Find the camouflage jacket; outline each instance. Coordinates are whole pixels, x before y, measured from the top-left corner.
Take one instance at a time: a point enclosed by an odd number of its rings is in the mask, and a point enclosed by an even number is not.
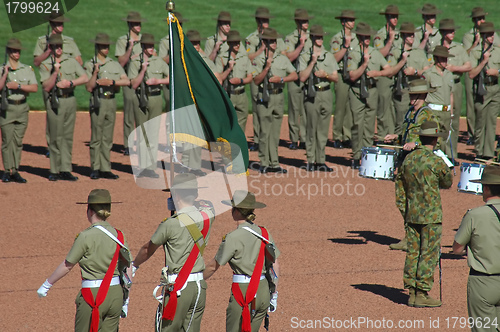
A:
[[[442,223],[442,214],[441,201],[439,188],[447,189],[451,187],[453,181],[453,177],[450,170],[442,159],[434,154],[432,150],[425,146],[420,145],[406,157],[396,177],[395,184],[396,204],[402,215],[406,223],[421,224]]]

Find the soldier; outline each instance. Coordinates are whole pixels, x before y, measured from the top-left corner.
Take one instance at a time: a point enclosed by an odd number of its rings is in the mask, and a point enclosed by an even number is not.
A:
[[[423,26],[418,27],[415,33],[415,38],[414,42],[413,47],[418,47],[424,50],[428,55],[434,48],[434,47],[441,44],[441,36],[438,29],[434,26],[436,23],[436,16],[442,12],[437,9],[435,5],[427,3],[423,5],[422,9],[418,10],[422,15],[422,18],[424,22]]]
[[[422,49],[413,47],[415,28],[414,24],[409,22],[401,23],[400,32],[402,42],[401,49],[393,49],[393,51],[389,56],[388,63],[392,65],[403,59],[404,53],[407,53],[407,59],[402,69],[396,73],[395,77],[393,93],[393,102],[396,110],[395,125],[395,132],[398,136],[403,135],[404,130],[403,125],[404,120],[410,106],[410,96],[407,89],[411,81],[420,78],[424,71],[430,68],[432,64]]]
[[[139,160],[139,167],[144,170],[137,177],[144,177],[157,178],[160,176],[155,172],[156,166],[156,155],[158,147],[159,121],[149,126],[150,130],[146,133],[142,133],[144,123],[161,115],[163,101],[161,95],[163,84],[169,84],[169,69],[167,64],[159,57],[154,55],[154,44],[157,43],[152,34],[142,34],[140,42],[142,49],[142,53],[130,63],[128,77],[131,81],[131,88],[134,90],[138,89],[136,98],[142,99],[137,102],[137,107],[134,111],[135,121],[139,129],[138,131],[139,139],[142,143],[143,135],[147,134],[149,146],[148,148],[149,152],[142,149],[137,150]]]
[[[29,112],[29,106],[27,102],[27,97],[29,93],[34,93],[38,91],[38,86],[34,72],[31,66],[27,66],[19,61],[22,47],[21,43],[18,39],[12,38],[8,40],[6,47],[6,63],[2,68],[0,80],[0,91],[2,91],[2,95],[7,100],[1,100],[2,104],[0,112],[0,128],[2,140],[2,144],[1,148],[4,171],[2,178],[2,182],[11,182],[26,183],[27,181],[18,172],[20,165],[23,138],[27,128]]]
[[[394,79],[391,77],[380,77],[377,81],[378,98],[377,121],[377,135],[380,139],[388,134],[388,133],[395,132],[395,124],[396,118],[394,108],[392,101],[392,88],[394,84]],[[400,50],[404,40],[400,39],[400,34],[396,27],[398,22],[399,10],[396,5],[388,5],[384,11],[379,14],[381,15],[385,15],[386,22],[385,26],[378,31],[374,38],[374,48],[379,50],[382,55],[389,61],[390,54],[394,54],[395,50]]]
[[[227,40],[229,47],[228,53],[221,56],[217,72],[221,73],[222,84],[228,94],[235,109],[239,124],[242,129],[243,133],[245,133],[246,125],[248,114],[248,99],[245,93],[245,85],[253,81],[252,73],[253,69],[249,58],[247,54],[243,52],[240,52],[241,40],[239,32],[235,30],[233,30],[228,33]]]
[[[265,50],[265,46],[259,36],[263,31],[264,29],[269,27],[270,18],[275,18],[271,16],[267,7],[258,7],[254,15],[257,23],[257,30],[251,33],[246,39],[246,51],[251,62],[260,54]],[[258,136],[260,129],[260,124],[257,109],[257,105],[258,87],[251,81],[250,86],[252,101],[253,127],[254,134],[253,143],[249,147],[249,151],[258,151]],[[285,50],[285,45],[283,39],[279,38],[277,41],[278,45],[277,48],[278,52],[283,53]]]
[[[74,243],[65,259],[44,282],[37,292],[39,298],[46,297],[49,290],[54,284],[69,273],[78,262],[80,266],[82,283],[82,289],[76,297],[75,331],[118,331],[118,325],[120,321],[120,316],[125,317],[127,308],[124,304],[124,290],[120,284],[122,278],[130,279],[131,273],[129,266],[132,259],[123,233],[112,226],[106,221],[111,216],[111,205],[122,202],[111,202],[111,196],[106,189],[95,189],[90,192],[87,202],[79,202],[75,204],[87,204],[87,219],[91,226],[77,235]]]
[[[403,151],[399,152],[397,165],[400,165],[409,152],[414,150],[419,145],[422,143],[418,134],[423,123],[427,121],[437,122],[437,120],[432,110],[425,105],[425,98],[429,92],[434,92],[435,88],[430,88],[426,80],[419,78],[411,81],[406,92],[409,96],[411,106],[404,118],[404,131],[402,135],[394,134],[389,134],[384,137],[385,141],[389,142],[399,137],[398,141],[403,145]],[[400,242],[396,243],[390,244],[390,249],[407,251],[407,245],[406,238],[403,238]],[[407,234],[407,225],[405,221],[404,227]]]
[[[300,57],[300,81],[306,84],[305,89],[305,108],[307,119],[306,142],[307,170],[312,171],[316,170],[331,172],[334,170],[325,164],[325,149],[327,141],[330,122],[332,112],[333,98],[331,91],[331,82],[338,82],[338,65],[332,53],[325,50],[323,43],[325,33],[322,26],[318,25],[312,25],[310,32],[310,37],[313,44],[312,49],[304,51]]]
[[[273,238],[266,228],[259,226],[254,223],[256,217],[254,210],[266,207],[265,203],[257,202],[253,193],[237,190],[232,200],[222,201],[224,204],[232,206],[232,216],[237,225],[237,229],[224,236],[217,253],[213,260],[207,264],[204,274],[205,279],[210,278],[218,269],[222,265],[229,263],[233,272],[233,282],[231,290],[231,295],[226,312],[226,332],[250,331],[257,332],[268,312],[276,311],[278,295],[277,286],[279,274],[279,266],[277,258],[280,254],[279,250],[275,247]],[[273,256],[274,266],[270,260],[267,256]],[[272,284],[268,281],[267,276],[273,280]],[[272,246],[271,253],[268,247]]]
[[[193,45],[207,65],[216,76],[217,78],[217,74],[215,65],[213,61],[209,59],[205,52],[202,49],[200,44],[201,38],[201,37],[200,33],[196,30],[190,30],[185,34],[188,39]]]
[[[340,15],[334,18],[341,20],[342,30],[333,37],[330,42],[331,50],[339,66],[339,77],[338,81],[335,85],[335,113],[333,121],[333,146],[338,149],[351,147],[352,112],[350,108],[349,97],[350,78],[347,69],[347,62],[349,55],[359,43],[355,35],[352,31],[355,26],[355,14],[353,10],[343,10]]]
[[[485,22],[485,18],[488,14],[481,6],[473,8],[470,16],[474,27],[464,34],[462,42],[464,47],[469,55],[470,55],[471,50],[478,46],[481,40],[479,29],[480,25]],[[473,80],[467,75],[465,75],[465,83],[466,105],[467,127],[469,138],[466,145],[474,145],[475,112],[474,107]],[[494,36],[494,43],[496,46],[500,46],[500,37],[495,31]]]
[[[202,253],[209,239],[211,226],[214,220],[214,210],[206,202],[201,202],[199,209],[194,206],[195,200],[198,196],[198,185],[195,175],[188,173],[176,175],[171,186],[171,191],[176,213],[170,217],[163,220],[149,241],[141,247],[133,262],[134,269],[137,269],[153,255],[160,246],[164,246],[166,270],[168,267],[167,282],[172,286],[172,290],[167,290],[163,299],[164,303],[163,308],[162,332],[177,331],[200,331],[200,325],[205,306],[207,284],[203,277],[205,265]],[[195,242],[193,238],[200,239],[202,235],[204,241]]]
[[[128,26],[128,33],[118,38],[116,42],[115,52],[115,56],[126,73],[128,73],[130,62],[136,59],[142,51],[140,46],[141,34],[141,26],[142,22],[146,22],[146,19],[142,19],[140,13],[131,11],[128,14],[126,18],[122,18],[122,20],[126,21]],[[128,143],[129,136],[135,128],[134,124],[135,122],[134,111],[138,106],[138,102],[134,90],[124,85],[123,90],[123,133],[124,155],[128,156],[130,153]]]
[[[115,96],[120,87],[127,87],[131,84],[125,72],[118,62],[109,57],[109,46],[111,43],[109,36],[104,33],[98,33],[93,41],[95,45],[97,55],[85,64],[87,74],[90,78],[86,85],[87,91],[91,93],[96,93],[99,100],[99,105],[90,108],[91,126],[90,154],[91,168],[90,178],[94,180],[99,178],[118,179],[119,176],[111,172],[110,152],[113,144],[113,136],[116,114],[116,101]],[[97,92],[93,91],[97,88]]]
[[[441,129],[450,134],[446,138],[438,140],[438,148],[442,150],[448,157],[454,160],[454,156],[450,144],[451,121],[454,115],[453,87],[454,83],[453,73],[448,70],[448,58],[454,57],[445,46],[437,45],[431,53],[434,57],[434,65],[426,71],[423,75],[431,87],[437,90],[428,94],[426,100],[428,107],[432,109],[437,117]]]
[[[285,82],[291,82],[297,80],[298,76],[295,68],[287,57],[277,51],[277,40],[280,36],[275,29],[269,28],[264,30],[260,37],[266,46],[265,51],[255,58],[253,75],[255,84],[259,86],[258,111],[261,123],[259,137],[259,155],[260,165],[259,172],[264,173],[272,172],[283,173],[287,173],[287,170],[279,166],[278,155],[278,148],[281,125],[284,109],[284,101],[283,90]]]
[[[500,207],[500,168],[493,166],[486,166],[480,180],[471,180],[471,182],[482,184],[482,196],[486,205],[469,210],[464,216],[455,237],[452,250],[456,254],[461,255],[467,245],[467,258],[470,269],[467,285],[467,302],[469,317],[477,324],[473,324],[471,331],[491,331],[499,320],[500,286],[500,251],[497,245],[500,234],[500,215],[498,211]]]
[[[475,110],[476,114],[474,139],[476,156],[479,158],[489,159],[495,157],[495,145],[496,121],[500,104],[500,88],[498,84],[498,78],[500,74],[500,48],[494,45],[494,24],[490,22],[483,22],[479,27],[479,31],[481,35],[481,44],[476,46],[470,53],[470,59],[472,63],[472,68],[469,73],[469,77],[474,80],[475,106]]]
[[[76,86],[84,84],[88,81],[88,77],[80,64],[73,58],[68,57],[62,52],[63,40],[61,34],[52,34],[49,39],[49,49],[51,50],[52,56],[41,63],[40,73],[43,90],[48,94],[48,98],[44,100],[46,106],[48,130],[49,133],[50,169],[49,181],[66,180],[71,181],[75,181],[79,178],[71,174],[72,168],[72,153],[74,130],[76,118],[77,105],[74,90]]]
[[[211,60],[215,62],[216,58],[223,54],[227,54],[229,46],[226,41],[229,32],[231,28],[231,17],[230,13],[225,11],[221,11],[216,19],[217,20],[216,33],[212,36],[208,37],[206,42],[204,51],[208,56]]]
[[[453,179],[450,169],[441,158],[435,155],[432,150],[436,147],[438,137],[445,137],[447,133],[438,131],[438,123],[428,120],[421,125],[419,135],[422,144],[417,146],[415,150],[406,157],[397,175],[395,184],[396,204],[404,218],[407,229],[406,238],[408,245],[404,269],[404,288],[409,290],[408,307],[440,307],[442,302],[429,296],[428,292],[432,289],[434,270],[439,258],[439,254],[442,229],[442,210],[439,189],[442,188],[446,189],[451,187]]]
[[[357,25],[355,32],[360,43],[350,54],[347,66],[352,83],[349,92],[350,94],[349,99],[353,117],[352,139],[353,143],[352,147],[353,155],[352,167],[356,169],[360,167],[361,150],[363,146],[372,146],[375,126],[375,119],[378,100],[378,95],[376,87],[377,78],[381,76],[391,76],[401,69],[406,58],[402,59],[394,68],[390,66],[380,52],[369,46],[371,37],[376,33],[367,23],[361,22]]]
[[[459,27],[455,26],[453,19],[442,19],[439,24],[439,29],[442,36],[442,45],[448,48],[449,53],[455,56],[448,60],[447,70],[453,73],[453,80],[454,84],[452,89],[453,97],[453,115],[451,121],[451,132],[450,139],[452,147],[451,155],[455,158],[457,157],[457,150],[459,131],[460,117],[462,108],[463,86],[461,82],[462,73],[467,73],[471,68],[471,63],[467,52],[461,44],[453,41],[454,40],[455,32]],[[454,161],[455,166],[459,165],[458,161]]]
[[[306,121],[304,106],[304,102],[303,83],[299,80],[297,74],[297,79],[288,83],[288,113],[289,137],[291,142],[288,148],[295,150],[299,147],[298,142],[305,142],[304,136],[306,135]],[[309,16],[306,9],[296,9],[294,17],[297,29],[285,37],[286,55],[298,72],[301,71],[299,57],[302,52],[311,48],[312,44],[309,35],[309,20],[315,16]]]

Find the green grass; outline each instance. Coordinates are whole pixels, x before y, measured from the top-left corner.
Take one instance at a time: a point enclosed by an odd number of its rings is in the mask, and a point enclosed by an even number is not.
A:
[[[363,21],[369,23],[376,31],[385,24],[384,16],[377,14],[390,3],[398,5],[401,13],[400,22],[410,21],[417,25],[421,24],[421,15],[416,11],[423,6],[424,0],[419,3],[399,0],[395,1],[365,0],[352,1],[342,0],[333,1],[329,0],[303,1],[293,0],[255,1],[228,0],[224,1],[178,0],[176,4],[176,10],[180,11],[189,21],[184,24],[184,29],[198,29],[204,38],[214,33],[216,21],[212,19],[222,10],[228,10],[232,16],[232,28],[237,30],[245,37],[257,28],[253,16],[257,6],[267,6],[275,17],[270,24],[285,36],[296,27],[292,18],[295,8],[306,8],[315,18],[309,23],[323,25],[330,37],[341,29],[339,21],[334,19],[343,9],[355,9],[358,22]],[[143,24],[142,31],[153,33],[158,40],[167,34],[166,16],[165,1],[80,0],[79,4],[66,15],[71,21],[65,24],[64,34],[73,37],[79,46],[84,62],[93,56],[93,44],[89,42],[99,32],[107,32],[114,40],[127,32],[126,22],[121,20],[131,10],[139,11],[148,21]],[[443,18],[453,18],[460,27],[456,34],[456,40],[460,42],[464,33],[471,27],[470,12],[472,7],[483,6],[489,13],[487,20],[494,22],[500,22],[500,8],[496,0],[486,0],[479,3],[462,0],[433,1],[443,13],[438,16],[438,21]],[[46,24],[13,34],[11,30],[4,5],[0,12],[0,45],[5,45],[8,38],[15,37],[21,40],[25,49],[20,60],[28,65],[34,63],[32,53],[38,37],[45,34],[47,30]],[[88,94],[83,87],[77,87],[76,92],[78,108],[82,110],[88,109]],[[40,92],[29,97],[29,102],[32,109],[44,109]],[[122,99],[120,95],[117,99],[119,110],[122,106]],[[114,45],[109,52],[114,56]],[[500,29],[500,23],[496,25]]]

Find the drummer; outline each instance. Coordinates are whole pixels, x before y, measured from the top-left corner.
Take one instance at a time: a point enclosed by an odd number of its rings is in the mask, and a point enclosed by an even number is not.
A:
[[[414,150],[417,145],[421,144],[418,133],[420,129],[421,124],[426,121],[432,121],[437,122],[437,119],[431,109],[426,105],[425,100],[428,92],[435,92],[435,89],[430,87],[425,79],[416,79],[409,82],[410,107],[405,116],[404,125],[405,130],[403,135],[398,137],[398,134],[389,134],[384,137],[384,141],[388,143],[398,140],[403,146],[403,150],[408,152]]]

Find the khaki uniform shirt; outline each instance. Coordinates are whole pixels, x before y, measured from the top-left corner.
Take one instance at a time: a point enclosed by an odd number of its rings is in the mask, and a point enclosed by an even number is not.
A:
[[[446,69],[443,71],[443,75],[440,74],[435,66],[433,66],[425,71],[423,75],[429,84],[431,88],[438,89],[434,92],[429,92],[425,100],[428,104],[429,103],[441,105],[451,105],[451,94],[453,87],[454,83],[453,74]]]
[[[382,68],[388,64],[387,60],[385,59],[379,51],[370,46],[369,45],[368,50],[370,57],[366,71],[377,70],[382,70]],[[349,53],[348,62],[348,71],[352,71],[358,69],[362,58],[361,48],[359,44],[353,51]],[[373,78],[376,80],[378,78]]]
[[[164,60],[157,56],[153,56],[148,59],[149,64],[145,74],[146,80],[152,78],[162,79],[169,76],[169,67]],[[138,76],[139,72],[141,69],[140,57],[135,58],[137,59],[132,60],[129,67],[128,74],[129,79],[133,79]]]
[[[127,38],[128,34],[123,36],[119,37],[116,42],[115,51],[115,57],[119,57],[125,54],[128,45],[127,44]],[[137,43],[134,43],[130,57],[132,58],[129,62],[129,65],[132,60],[136,59],[141,52],[142,54],[142,48],[140,42],[135,42]],[[127,65],[123,67],[125,68],[125,72],[126,71],[128,70]],[[140,40],[142,36],[140,33],[139,36],[139,40]],[[137,55],[135,59],[134,56]]]
[[[200,55],[212,72],[214,73],[218,72],[216,70],[216,66],[212,60],[203,52],[199,52]]]
[[[261,41],[259,37],[259,33],[258,30],[256,30],[250,34],[246,39],[245,44],[246,42],[246,51],[248,54],[256,52],[257,50],[261,45]],[[286,48],[285,44],[282,38],[278,38],[277,41],[277,52],[282,53]]]
[[[449,168],[442,159],[434,154],[433,151],[425,146],[419,145],[414,151],[407,155],[396,177],[395,186],[396,204],[402,215],[406,223],[419,224],[425,224],[442,223],[442,210],[439,188],[447,189],[451,187],[453,180],[453,176]]]
[[[270,69],[268,73],[269,77],[275,76],[284,77],[288,76],[291,73],[296,71],[295,67],[292,64],[289,59],[285,55],[275,52],[273,56],[273,60]],[[258,56],[254,59],[254,63],[252,72],[252,76],[254,77],[261,73],[265,65],[265,56],[264,52]]]
[[[448,63],[455,66],[461,66],[467,62],[471,61],[470,60],[469,56],[466,51],[462,44],[454,42],[452,42],[449,48],[449,53],[455,56],[453,57],[448,58]],[[455,81],[455,79],[460,79],[463,73],[453,73],[453,77]]]
[[[86,73],[82,66],[73,58],[69,58],[69,57],[63,54],[61,57],[59,76],[58,80],[67,80],[72,81],[83,75],[87,74]],[[40,81],[45,82],[51,76],[52,68],[52,61],[50,57],[43,61],[40,67]],[[73,90],[74,88],[63,89],[66,90]]]
[[[62,34],[63,42],[63,54],[70,58],[74,58],[81,55],[81,54],[73,38],[63,35]],[[47,40],[45,35],[39,37],[36,43],[35,49],[33,53],[35,57],[41,55],[46,50]]]
[[[293,52],[296,48],[300,39],[299,32],[296,28],[292,33],[288,34],[285,39],[285,50],[288,54],[288,52]],[[304,44],[304,46],[301,52],[301,54],[309,50],[312,46],[312,42],[309,35],[309,32],[307,32],[307,38]],[[299,72],[302,70],[299,63],[300,53],[297,59],[293,63],[296,68],[296,71]]]
[[[333,36],[330,42],[331,50],[333,54],[337,53],[342,49],[343,45],[342,31]],[[352,37],[349,48],[347,52],[351,52],[353,51],[355,46],[359,45],[359,42],[355,33],[352,33]],[[342,70],[344,66],[344,63],[342,59],[338,62],[339,65],[339,69]]]
[[[252,73],[253,69],[251,62],[246,53],[237,53],[235,60],[235,65],[233,66],[233,70],[229,74],[227,78],[228,80],[235,77],[240,79],[244,79],[250,73]],[[227,54],[220,57],[217,62],[216,71],[220,73],[223,72],[228,60]],[[242,86],[239,83],[238,86]]]
[[[88,61],[84,64],[84,68],[89,78],[91,77],[94,69],[94,64],[96,60],[100,65],[100,69],[98,74],[98,78],[102,78],[114,80],[116,81],[121,79],[121,76],[126,74],[124,70],[120,65],[119,62],[107,56],[105,60],[106,61],[102,62],[95,57]]]
[[[499,240],[500,236],[500,221],[497,216],[491,208],[486,205],[469,210],[464,216],[455,237],[455,241],[460,244],[468,247],[467,253],[468,265],[477,271],[489,274],[500,274],[500,244]],[[494,205],[496,209],[500,211],[500,199],[489,199],[486,204]]]
[[[386,38],[388,38],[388,32],[386,26],[384,27],[378,31],[373,40],[374,48],[378,50],[384,48]],[[392,52],[396,49],[401,50],[401,49],[403,42],[400,33],[398,29],[396,29],[396,34],[388,54],[386,57],[387,60],[389,56],[391,52]]]
[[[250,276],[252,276],[260,250],[261,245],[263,241],[255,235],[242,228],[247,227],[260,234],[262,234],[261,228],[254,224],[247,222],[243,222],[237,229],[226,235],[220,245],[217,253],[214,259],[222,266],[229,262],[229,264],[235,274]],[[270,242],[274,242],[272,235],[268,232]],[[281,252],[276,248],[275,252],[277,258]],[[265,274],[265,263],[264,265],[261,274]]]
[[[87,280],[102,280],[108,269],[117,248],[117,243],[102,231],[94,227],[96,225],[101,225],[114,235],[117,236],[116,230],[106,221],[100,221],[78,234],[71,249],[66,257],[66,261],[73,264],[79,263],[81,269],[82,279]],[[113,274],[113,276],[119,276],[118,263]],[[124,245],[128,247],[125,235],[124,237]],[[132,260],[129,252],[129,259]]]
[[[488,63],[483,67],[487,69],[491,68],[496,69],[500,69],[500,47],[492,46],[489,51],[490,53],[490,58],[488,59]],[[482,48],[481,44],[478,44],[470,53],[470,59],[472,67],[472,68],[477,67],[480,61],[478,60],[481,58]]]
[[[163,59],[165,57],[170,55],[170,42],[169,35],[166,36],[160,40],[159,45],[159,52],[158,56]]]
[[[198,209],[194,206],[190,206],[179,210],[177,214],[162,221],[151,238],[151,242],[156,245],[164,245],[166,262],[170,273],[178,274],[185,263],[189,255],[195,244],[191,235],[187,228],[176,216],[180,214],[187,214],[195,223],[200,231],[203,229],[204,224],[202,215],[199,210],[206,212],[210,220],[210,227],[214,220],[214,214],[212,209],[206,208]],[[199,253],[191,273],[202,272],[205,268],[205,264],[202,257]],[[208,243],[210,232],[209,230],[204,242]]]
[[[6,82],[15,82],[22,85],[37,84],[37,81],[32,67],[19,62],[16,71],[10,68],[8,73]],[[27,97],[28,93],[18,89],[9,89],[7,95],[9,100],[21,100]],[[0,73],[3,72],[3,65],[0,68]]]
[[[442,37],[440,33],[438,27],[434,26],[427,42],[425,52],[426,50],[427,54],[432,51],[433,51],[436,46],[441,45],[441,39]],[[424,25],[421,26],[417,28],[415,33],[414,38],[413,48],[418,48],[422,40]]]
[[[419,48],[412,48],[411,50],[407,51],[408,53],[407,61],[404,68],[408,67],[412,67],[418,70],[421,70],[427,66],[432,65],[432,59],[428,58],[423,50]],[[397,49],[393,49],[389,55],[388,59],[388,63],[392,66],[396,66],[401,56],[401,48]],[[420,77],[418,76],[411,75],[407,76],[409,81]]]
[[[473,28],[464,34],[462,41],[464,47],[466,51],[469,50],[474,42],[474,30]],[[496,46],[500,47],[500,37],[495,31],[494,35],[494,39],[493,44]]]
[[[324,87],[330,85],[330,81],[325,78],[321,78],[314,76],[314,72],[319,70],[323,70],[329,75],[339,70],[339,67],[332,53],[327,51],[322,47],[321,55],[319,56],[315,65],[312,71],[314,84],[317,87]],[[300,67],[303,70],[308,67],[311,57],[311,49],[306,52],[301,53],[300,58]]]
[[[215,46],[215,35],[208,37],[206,42],[205,45],[204,51],[208,57],[210,55]],[[227,42],[226,41],[221,44],[221,45],[217,54],[216,53],[216,58],[221,56],[222,55],[226,54],[227,55],[229,50],[229,46]],[[243,43],[240,42],[240,52],[245,52],[245,48],[243,44]],[[220,35],[217,37],[220,38]]]

